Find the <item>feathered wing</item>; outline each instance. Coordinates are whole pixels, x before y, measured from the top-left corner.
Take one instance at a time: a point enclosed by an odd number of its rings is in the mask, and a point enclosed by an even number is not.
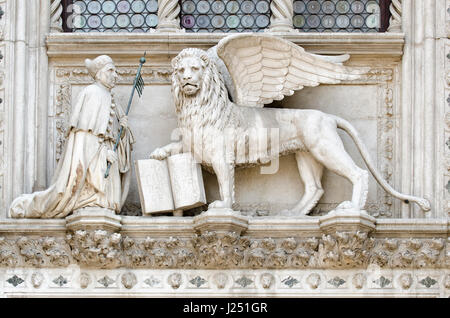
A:
[[[229,36],[221,40],[211,53],[213,54],[217,52],[217,56],[224,62],[234,85],[232,96],[237,104],[245,106],[259,107],[277,100],[281,100],[306,86],[312,87],[321,84],[337,84],[344,80],[356,80],[366,73],[368,69],[346,67],[341,64],[348,59],[349,55],[342,55],[337,57],[316,55],[307,52],[302,48],[289,41],[269,35],[251,34],[239,34]]]

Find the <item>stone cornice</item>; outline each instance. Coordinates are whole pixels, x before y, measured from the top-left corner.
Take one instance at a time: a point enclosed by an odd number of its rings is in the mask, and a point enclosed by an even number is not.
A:
[[[48,57],[53,58],[73,58],[79,56],[85,57],[107,53],[114,58],[131,58],[140,57],[145,50],[157,62],[168,61],[182,49],[188,47],[195,47],[206,49],[214,45],[228,33],[169,33],[155,32],[153,33],[64,33],[51,34],[47,36]],[[379,55],[389,57],[401,57],[403,53],[404,33],[299,33],[271,33],[291,41],[303,47],[309,52],[324,54],[340,54],[345,53],[370,57]]]
[[[305,218],[250,217],[248,227],[245,236],[258,238],[267,237],[277,238],[296,237],[312,237],[322,235],[318,217]],[[195,234],[193,217],[144,217],[122,216],[122,234],[135,237],[188,237]],[[433,238],[441,237],[446,239],[449,235],[450,223],[448,219],[401,219],[388,218],[376,220],[376,228],[372,234],[377,237],[424,237]],[[66,235],[66,220],[52,219],[9,219],[0,221],[0,235],[36,235],[40,236],[55,235]]]

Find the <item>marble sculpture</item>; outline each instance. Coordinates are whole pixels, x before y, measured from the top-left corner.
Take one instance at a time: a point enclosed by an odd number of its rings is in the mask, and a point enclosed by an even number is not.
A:
[[[95,82],[83,89],[72,108],[66,139],[64,152],[58,164],[50,187],[46,190],[20,196],[13,201],[10,207],[10,216],[14,218],[63,218],[76,210],[88,207],[98,207],[114,211],[119,213],[128,193],[131,173],[131,154],[134,138],[128,127],[127,117],[119,105],[115,104],[111,91],[115,85],[117,77],[116,69],[110,56],[102,55],[92,60],[86,59],[85,63],[88,70]],[[123,126],[124,130],[116,153],[112,150],[119,131],[119,126]],[[109,176],[105,178],[107,162],[111,163]]]
[[[430,210],[430,203],[425,199],[397,192],[384,180],[371,161],[367,150],[354,127],[342,118],[314,110],[263,108],[264,105],[283,98],[306,86],[316,86],[323,83],[335,84],[345,80],[359,79],[368,70],[348,67],[342,65],[349,55],[334,57],[311,54],[289,41],[269,35],[251,34],[239,34],[226,37],[207,52],[194,48],[183,49],[173,60],[172,86],[179,127],[182,136],[181,140],[154,150],[149,158],[162,160],[175,153],[190,151],[205,168],[212,168],[218,179],[221,199],[211,203],[210,208],[232,208],[235,199],[234,178],[234,168],[266,163],[280,155],[294,153],[301,178],[305,186],[305,194],[291,210],[281,212],[285,215],[308,215],[324,193],[320,182],[324,167],[348,179],[354,185],[351,201],[343,201],[336,209],[360,211],[365,207],[368,190],[368,173],[356,165],[345,149],[336,129],[342,129],[351,136],[371,173],[385,191],[407,203],[415,202],[425,211]],[[253,144],[266,145],[253,153],[249,150]],[[268,136],[268,130],[275,130],[276,134]]]

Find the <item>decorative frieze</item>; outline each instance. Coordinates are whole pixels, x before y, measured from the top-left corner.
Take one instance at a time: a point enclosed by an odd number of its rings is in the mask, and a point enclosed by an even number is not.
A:
[[[78,230],[67,235],[65,239],[53,237],[37,238],[25,237],[0,237],[0,267],[67,267],[70,263],[85,267],[105,268],[202,269],[341,269],[366,268],[374,264],[381,268],[404,269],[439,268],[450,268],[450,255],[447,241],[443,239],[404,239],[396,238],[384,239],[371,237],[365,232],[338,232],[310,238],[260,238],[242,237],[233,232],[225,233],[207,232],[187,238],[134,238],[116,233],[109,233],[102,230],[88,231]]]
[[[267,293],[275,293],[279,296],[305,295],[352,296],[383,296],[387,293],[392,296],[415,297],[421,295],[446,297],[449,293],[449,276],[447,272],[432,270],[420,271],[404,270],[394,271],[377,269],[364,271],[358,270],[343,271],[315,270],[316,269],[271,271],[265,270],[148,270],[105,270],[101,272],[91,269],[60,270],[47,268],[37,270],[29,269],[4,271],[0,268],[0,296],[26,295],[33,293],[33,295],[68,295],[81,292],[85,296],[98,294],[116,296],[131,296],[156,295],[160,297],[168,295],[201,295],[206,296],[235,294],[255,296]]]

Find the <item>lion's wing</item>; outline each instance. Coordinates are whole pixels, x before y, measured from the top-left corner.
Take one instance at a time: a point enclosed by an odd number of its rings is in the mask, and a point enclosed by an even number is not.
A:
[[[354,80],[360,78],[362,74],[366,73],[367,69],[346,67],[341,64],[349,56],[329,57],[321,56],[309,53],[302,48],[289,41],[269,35],[251,34],[239,34],[229,36],[221,40],[217,46],[217,54],[224,62],[232,78],[235,88],[235,102],[240,105],[259,107],[290,95],[306,86],[316,86],[320,84],[337,84],[344,80]]]

